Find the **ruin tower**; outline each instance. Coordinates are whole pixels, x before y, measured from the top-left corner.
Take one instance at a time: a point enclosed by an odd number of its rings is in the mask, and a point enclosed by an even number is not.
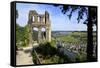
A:
[[[37,41],[39,43],[43,41],[42,32],[42,28],[45,28],[45,32],[46,36],[45,37],[45,41],[50,42],[51,42],[51,25],[49,15],[49,14],[46,10],[44,14],[39,14],[34,10],[30,10],[29,13],[28,19],[29,33],[29,45],[32,46],[34,41],[32,37],[33,29],[33,28],[37,27],[35,28],[38,28],[38,32]]]
[[[49,18],[49,14],[46,10],[45,12],[45,17],[46,29],[46,39],[49,41],[51,41],[51,24]]]

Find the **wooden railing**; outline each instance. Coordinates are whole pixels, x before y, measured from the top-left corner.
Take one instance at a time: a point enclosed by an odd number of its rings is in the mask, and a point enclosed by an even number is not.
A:
[[[35,49],[33,49],[36,57],[37,63],[38,64],[42,64],[42,63]]]

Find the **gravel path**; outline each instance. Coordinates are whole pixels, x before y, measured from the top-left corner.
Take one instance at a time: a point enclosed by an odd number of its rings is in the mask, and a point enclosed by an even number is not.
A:
[[[38,43],[34,43],[36,44],[33,44],[33,46],[25,47],[21,50],[19,50],[17,51],[16,60],[16,65],[30,65],[34,64],[32,60],[32,55],[31,54],[33,47],[37,47],[38,45]]]
[[[26,49],[25,50],[21,50],[17,51],[16,60],[16,65],[30,65],[34,64],[32,60],[31,51],[32,50]]]

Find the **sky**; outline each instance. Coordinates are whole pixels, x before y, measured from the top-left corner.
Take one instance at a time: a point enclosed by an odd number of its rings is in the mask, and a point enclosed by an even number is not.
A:
[[[44,14],[46,10],[47,11],[48,11],[50,17],[51,25],[51,30],[54,31],[86,31],[87,29],[87,27],[84,23],[83,25],[83,21],[86,19],[86,15],[84,14],[83,20],[80,21],[80,23],[77,23],[77,19],[78,13],[77,11],[73,13],[73,15],[70,21],[67,15],[69,13],[64,14],[62,13],[60,8],[59,7],[55,7],[55,6],[48,4],[50,5],[44,4],[38,4],[24,3],[18,3],[16,4],[16,8],[18,11],[18,15],[19,15],[16,22],[21,26],[23,26],[27,25],[28,21],[28,15],[30,10],[36,10],[38,14]],[[93,27],[94,29],[92,30],[95,30],[95,27]]]

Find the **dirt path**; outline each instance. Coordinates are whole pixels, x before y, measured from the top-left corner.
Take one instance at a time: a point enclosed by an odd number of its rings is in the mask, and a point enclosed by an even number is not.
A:
[[[16,62],[17,65],[30,65],[34,64],[32,60],[31,50],[27,49],[25,50],[21,50],[17,51]]]

